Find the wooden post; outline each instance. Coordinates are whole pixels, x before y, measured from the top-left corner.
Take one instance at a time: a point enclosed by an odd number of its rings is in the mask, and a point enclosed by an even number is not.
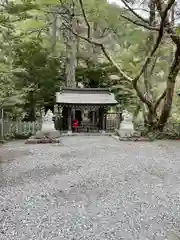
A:
[[[71,132],[72,132],[72,108],[70,107],[68,107],[68,131]]]
[[[105,114],[104,121],[104,130],[108,129],[107,128],[107,114]]]
[[[92,111],[92,122],[94,126],[95,124],[95,111]]]
[[[102,108],[102,130],[106,129],[105,128],[105,124],[104,113],[104,108]]]
[[[102,130],[102,110],[100,106],[99,111],[99,130]]]
[[[71,110],[71,115],[72,117],[71,116],[72,120],[75,120],[75,109],[74,106]]]
[[[63,121],[62,110],[62,106],[59,105],[61,104],[58,104],[57,109],[57,129],[61,131],[62,129],[63,131]]]

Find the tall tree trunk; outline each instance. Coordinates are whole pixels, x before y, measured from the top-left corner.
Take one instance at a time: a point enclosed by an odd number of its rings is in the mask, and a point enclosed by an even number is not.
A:
[[[72,32],[68,29],[66,29],[64,34],[65,38],[66,52],[66,67],[65,65],[66,73],[66,86],[69,87],[76,87],[75,71],[76,67],[76,45],[76,38]],[[75,18],[69,15],[68,17],[67,15],[68,26],[74,30],[75,26],[76,26],[76,22]]]
[[[152,78],[154,62],[156,61],[156,57],[153,57],[150,64],[147,65],[144,71],[144,93],[146,97],[149,101],[153,102],[152,82],[151,79]],[[153,106],[152,104],[151,108],[146,106],[147,105],[143,104],[144,125],[147,126],[152,126],[156,118],[155,119],[155,115],[153,110]],[[155,2],[154,0],[150,0],[149,3],[149,25],[153,27],[155,22]],[[150,30],[148,37],[146,47],[146,55],[148,55],[152,50],[152,48],[154,44],[155,39],[154,38],[154,33],[151,31]]]
[[[52,23],[50,35],[52,44],[51,46],[51,50],[53,54],[55,51],[56,43],[57,29],[57,15],[55,10],[53,10],[52,17]]]
[[[174,54],[174,46],[172,46],[171,51],[169,57],[169,65],[172,63],[171,67],[167,75],[166,92],[164,101],[162,105],[161,113],[157,127],[158,129],[162,131],[168,119],[171,109],[173,98],[175,86],[176,78],[180,69],[180,48],[178,45]],[[171,21],[171,26],[174,27],[175,21],[175,3],[172,7],[170,15]]]
[[[170,65],[173,61],[172,65],[167,74],[166,90],[164,96],[163,95],[162,100],[164,98],[163,107],[162,107],[160,116],[158,118],[157,107],[156,103],[153,99],[152,88],[150,79],[151,79],[153,71],[153,64],[154,66],[153,60],[156,64],[156,58],[155,56],[150,65],[149,63],[144,72],[144,81],[146,98],[148,98],[151,102],[152,100],[152,107],[148,106],[147,123],[149,127],[149,130],[163,130],[164,127],[168,119],[172,104],[173,97],[174,93],[175,85],[176,78],[180,69],[180,48],[178,45],[176,50],[175,57],[174,54],[173,48],[170,54]],[[149,26],[154,26],[155,18],[155,2],[154,0],[150,0],[149,4],[150,12]],[[150,35],[147,43],[147,47],[151,50],[151,48],[154,43],[154,36],[152,32],[150,32]],[[174,25],[174,5],[171,11],[171,22],[172,28]],[[160,103],[161,101],[159,101],[159,105]]]
[[[92,51],[92,61],[95,66],[97,59],[98,58],[100,53],[101,53],[101,48],[100,50],[99,46],[93,45],[92,47],[91,45]],[[93,24],[93,30],[92,35],[94,39],[98,39],[100,34],[100,30],[98,28],[98,24],[99,23],[95,22]]]
[[[76,37],[76,67],[79,67],[79,63],[80,59],[79,55],[80,51],[80,38]],[[78,29],[79,27],[79,20],[77,20],[77,24],[76,22]]]
[[[180,46],[177,46],[175,54],[174,60],[170,69],[169,74],[167,78],[167,82],[166,93],[162,109],[161,113],[157,127],[160,130],[162,130],[167,121],[167,120],[169,116],[172,104],[173,97],[174,93],[176,78],[180,70]]]
[[[150,65],[153,65],[153,60],[152,62],[151,60],[152,64],[148,64],[146,68],[145,67],[144,76],[145,93],[152,101],[152,87],[151,78],[153,71],[150,70],[152,66]],[[149,5],[149,10],[150,14],[149,17],[149,26],[153,27],[155,22],[155,2],[154,0],[150,0]],[[147,40],[146,49],[146,55],[147,55],[152,51],[152,47],[154,44],[154,33],[151,31],[150,30],[149,35]]]
[[[68,25],[69,29],[66,28],[65,32],[64,33],[64,37],[66,48],[66,61],[65,65],[66,81],[66,86],[68,87],[75,88],[76,86],[76,67],[77,61],[76,56],[77,44],[76,37],[73,33],[73,31],[75,31],[77,23],[77,21],[74,16],[74,7],[75,7],[74,3],[70,3],[72,4],[68,4],[69,9],[69,13],[66,16],[66,24]],[[72,109],[72,119],[75,119],[75,109]]]

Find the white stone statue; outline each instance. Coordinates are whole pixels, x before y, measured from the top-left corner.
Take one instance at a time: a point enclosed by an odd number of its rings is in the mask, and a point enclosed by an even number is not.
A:
[[[26,142],[27,143],[59,143],[59,140],[56,138],[60,138],[60,133],[57,129],[56,131],[53,120],[54,115],[53,114],[51,110],[48,110],[45,116],[44,116],[42,125],[41,130],[36,132],[36,134],[30,137]]]
[[[123,119],[120,125],[120,128],[119,133],[120,137],[131,137],[133,135],[134,131],[134,126],[132,120],[133,122],[133,117],[132,113],[130,113],[126,110],[124,110],[122,115]]]
[[[41,131],[43,132],[47,132],[55,130],[54,126],[53,117],[54,116],[51,110],[48,110],[45,116],[44,117],[42,125],[42,127]]]
[[[123,119],[121,123],[121,127],[119,128],[124,129],[129,129],[134,130],[133,123],[132,124],[133,117],[132,113],[130,113],[126,110],[124,110],[122,114]]]

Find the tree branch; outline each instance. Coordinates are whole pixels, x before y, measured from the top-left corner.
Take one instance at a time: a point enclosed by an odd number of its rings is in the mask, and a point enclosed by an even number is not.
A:
[[[148,20],[144,19],[143,17],[136,13],[134,9],[129,6],[129,4],[127,4],[126,0],[121,0],[125,6],[129,9],[132,14],[133,12],[133,16],[134,15],[143,22],[147,24],[149,23]]]
[[[81,9],[83,16],[83,17],[88,29],[87,36],[89,40],[91,33],[91,28],[86,15],[84,7],[83,2],[84,1],[80,0],[79,1],[81,8]]]
[[[127,80],[131,82],[132,82],[132,78],[130,77],[125,73],[123,71],[118,65],[112,58],[108,53],[105,48],[103,44],[102,43],[98,43],[98,42],[91,39],[89,39],[78,34],[73,30],[69,27],[63,23],[64,26],[69,30],[76,36],[85,41],[96,46],[100,47],[102,50],[102,51],[107,59],[114,65],[120,74],[121,75]]]
[[[167,82],[165,98],[164,103],[159,120],[158,125],[158,127],[163,127],[166,122],[170,112],[173,98],[175,85],[176,79],[178,74],[180,70],[180,46],[177,46],[175,53],[175,56],[173,61],[167,78]]]
[[[154,69],[156,65],[156,63],[158,59],[158,58],[159,57],[155,56],[153,63],[150,70],[150,76],[152,76]]]
[[[99,39],[103,38],[107,36],[108,36],[109,32],[107,31],[111,30],[111,29],[107,27],[103,29],[101,35],[100,34]]]
[[[145,63],[140,71],[140,72],[134,79],[128,76],[120,67],[112,58],[108,53],[103,44],[93,40],[89,38],[87,38],[77,34],[74,30],[67,25],[64,24],[65,27],[70,30],[73,34],[82,39],[86,41],[91,44],[93,44],[101,48],[105,56],[116,68],[121,76],[123,76],[126,80],[131,82],[132,83],[134,88],[136,91],[139,98],[150,108],[152,107],[152,103],[142,94],[137,85],[137,81],[138,81],[147,65],[151,59],[152,55],[153,56],[159,45],[164,32],[160,31],[158,32],[162,33],[162,37],[158,37],[157,39],[157,43],[155,45],[153,50],[150,55],[145,62]],[[84,9],[85,19],[87,20],[85,12],[85,10]],[[91,26],[89,25],[88,25],[89,27]]]
[[[165,89],[162,94],[158,97],[154,105],[154,111],[156,111],[159,105],[163,99],[166,95],[166,89]]]
[[[168,3],[165,9],[162,14],[160,26],[159,33],[153,48],[150,54],[147,58],[139,73],[133,80],[133,86],[135,87],[137,84],[137,82],[143,73],[147,66],[151,60],[152,56],[154,55],[158,48],[160,44],[163,37],[164,31],[164,26],[167,16],[169,10],[172,6],[173,5],[175,0],[169,0],[169,5]]]
[[[120,17],[121,17],[134,24],[138,26],[144,27],[146,29],[155,31],[159,31],[159,28],[149,26],[149,25],[142,23],[141,23],[136,20],[134,20],[121,14],[120,13]]]
[[[132,78],[130,77],[123,71],[122,70],[118,65],[107,52],[103,44],[100,45],[102,46],[100,46],[105,56],[117,69],[122,76],[127,80],[131,82],[132,82]]]
[[[167,32],[174,43],[178,46],[180,45],[180,37],[176,34],[171,25],[171,24],[167,18],[166,16],[164,23],[166,32]],[[169,9],[175,4],[175,0],[169,0],[167,5],[166,6],[165,8],[165,4],[160,0],[155,0],[156,5],[160,15],[161,19],[164,18],[164,13],[168,12]],[[164,11],[162,10],[165,9]]]
[[[137,83],[141,76],[145,70],[151,59],[157,50],[160,44],[163,37],[164,31],[164,26],[167,16],[168,12],[175,0],[169,0],[169,4],[166,7],[161,16],[161,20],[158,37],[157,38],[153,48],[142,67],[140,71],[134,79],[128,76],[119,66],[112,58],[108,53],[103,44],[93,40],[90,37],[90,25],[87,19],[82,0],[79,0],[81,6],[84,19],[88,28],[88,36],[87,38],[79,35],[75,32],[69,26],[65,25],[65,27],[69,29],[75,35],[91,44],[93,44],[101,48],[105,56],[116,68],[120,74],[121,75],[127,80],[132,82],[133,86],[136,91],[138,96],[148,107],[151,111],[152,106],[152,102],[145,97],[138,88]],[[148,21],[144,19],[135,12],[125,1],[126,0],[122,0],[125,6],[138,18],[142,21],[146,23],[142,25],[147,25]],[[128,17],[125,19],[129,20]]]
[[[37,33],[37,37],[41,37],[40,36],[44,30],[47,30],[47,27],[43,27],[43,28],[31,30],[27,30],[24,34],[28,34],[26,33],[30,34]]]
[[[151,110],[152,106],[151,100],[150,102],[141,92],[137,85],[137,83],[140,78],[144,72],[147,67],[147,66],[151,60],[153,56],[156,52],[160,44],[164,34],[164,26],[167,16],[169,10],[172,6],[175,0],[169,0],[169,5],[168,3],[163,13],[161,19],[160,27],[158,36],[152,50],[149,55],[146,59],[145,62],[142,67],[138,74],[132,81],[133,86],[136,91],[139,98],[148,106],[149,110]],[[125,4],[129,9],[134,14],[133,8],[132,10],[126,2]],[[122,0],[123,2],[125,1],[123,0]]]

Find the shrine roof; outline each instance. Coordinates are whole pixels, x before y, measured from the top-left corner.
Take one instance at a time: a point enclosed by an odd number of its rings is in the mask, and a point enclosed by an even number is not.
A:
[[[107,88],[63,88],[59,90],[61,91],[56,93],[56,103],[61,104],[81,104],[92,105],[90,104],[97,105],[113,105],[117,104],[117,102],[113,93]]]

